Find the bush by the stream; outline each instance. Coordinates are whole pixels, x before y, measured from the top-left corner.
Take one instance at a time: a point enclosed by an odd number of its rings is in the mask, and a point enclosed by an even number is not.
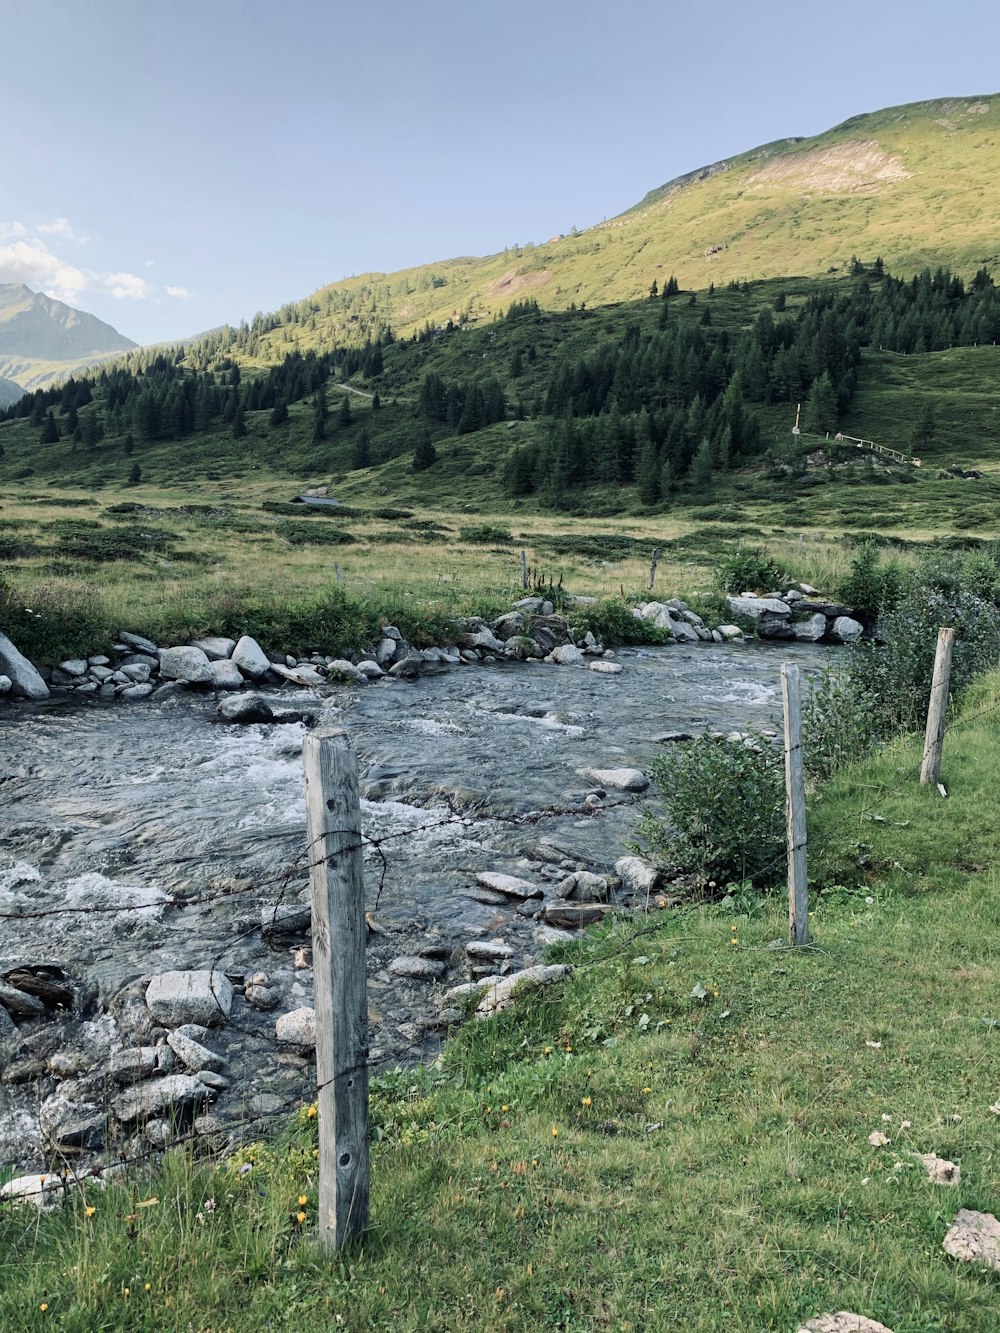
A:
[[[769,555],[759,549],[740,545],[724,554],[719,564],[717,578],[723,592],[733,594],[749,590],[763,592],[774,590],[788,582],[788,576]]]
[[[649,767],[649,776],[666,810],[663,816],[646,807],[636,829],[648,855],[660,866],[696,876],[702,884],[754,881],[759,889],[783,875],[785,842],[783,756],[766,738],[750,736],[738,741],[707,734],[697,739],[671,747],[669,755],[657,757]]]
[[[597,601],[590,605],[573,609],[569,618],[572,629],[581,633],[592,632],[599,642],[606,645],[665,643],[670,640],[670,633],[636,617],[629,602],[620,598],[610,598]]]

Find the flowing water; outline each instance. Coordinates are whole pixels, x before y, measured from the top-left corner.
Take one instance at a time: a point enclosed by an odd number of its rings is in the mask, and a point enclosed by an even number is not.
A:
[[[259,929],[261,902],[293,899],[306,883],[301,724],[237,726],[218,722],[212,698],[191,693],[131,706],[65,698],[9,708],[0,717],[0,910],[19,919],[0,918],[0,973],[17,960],[58,965],[103,1008],[126,982],[169,969],[220,966],[236,977],[262,969],[283,992],[279,1012],[310,1002],[311,973],[294,967],[296,941],[265,941]],[[517,944],[519,962],[535,956],[550,933],[533,921],[466,896],[477,870],[526,874],[524,853],[542,838],[576,864],[609,869],[622,852],[635,819],[634,797],[609,791],[596,813],[583,804],[596,785],[580,769],[647,765],[655,754],[669,752],[656,738],[664,733],[780,726],[780,663],[791,659],[809,668],[829,661],[829,651],[812,646],[739,644],[630,650],[619,652],[620,676],[535,663],[486,665],[317,695],[296,692],[293,705],[316,712],[321,724],[348,728],[360,758],[364,831],[376,843],[366,853],[367,904],[387,930],[369,959],[372,984],[386,1008],[373,1016],[373,1040],[400,1054],[399,1028],[420,1015],[419,985],[397,982],[382,970],[387,957],[433,939],[452,949],[475,935],[501,933]]]

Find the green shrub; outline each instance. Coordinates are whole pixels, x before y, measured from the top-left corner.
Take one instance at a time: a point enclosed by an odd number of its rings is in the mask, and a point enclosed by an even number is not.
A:
[[[849,671],[827,669],[811,682],[804,701],[802,729],[806,772],[811,777],[821,779],[829,777],[845,764],[864,757],[880,739],[877,696]]]
[[[764,737],[748,738],[750,743],[708,735],[671,748],[671,754],[655,759],[648,772],[666,810],[666,818],[647,808],[641,816],[636,830],[651,858],[659,864],[696,875],[702,883],[753,880],[760,888],[781,877],[784,871],[785,836],[783,766],[781,753]]]
[[[874,625],[880,616],[892,610],[899,601],[904,589],[904,575],[897,564],[882,565],[879,545],[870,540],[864,540],[858,545],[851,563],[851,572],[840,585],[838,592],[841,599],[853,609],[856,617],[868,625]]]
[[[499,525],[485,523],[476,525],[464,526],[459,527],[459,536],[460,540],[473,544],[489,545],[494,543],[511,544],[514,540],[510,530]]]
[[[734,550],[728,552],[722,557],[717,574],[719,585],[723,592],[732,594],[747,590],[759,592],[772,590],[787,582],[787,576],[772,558],[758,548],[752,548],[740,545]]]
[[[635,616],[629,603],[619,598],[613,598],[597,601],[591,605],[574,609],[569,617],[570,628],[583,633],[590,631],[604,645],[666,643],[671,637],[669,631],[659,629],[649,621],[644,621]]]

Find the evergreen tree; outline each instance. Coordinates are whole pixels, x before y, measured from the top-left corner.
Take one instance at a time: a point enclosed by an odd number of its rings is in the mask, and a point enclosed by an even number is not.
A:
[[[53,412],[50,408],[44,419],[40,439],[41,444],[51,444],[59,441],[60,437],[60,432],[54,416]]]
[[[803,415],[803,426],[806,431],[814,433],[834,432],[837,428],[837,400],[830,374],[826,370],[812,384],[807,398]]]
[[[348,427],[352,422],[352,416],[350,404],[350,396],[349,392],[345,391],[341,399],[338,409],[337,422],[340,427]]]
[[[241,402],[237,402],[236,409],[233,415],[231,430],[234,439],[241,439],[246,437],[247,431],[243,406]]]
[[[326,394],[326,385],[322,382],[316,393],[314,403],[312,438],[314,442],[322,442],[326,437],[326,429],[328,412]]]
[[[370,450],[370,441],[367,432],[362,432],[355,442],[352,452],[351,465],[353,471],[367,468],[371,465]]]
[[[660,497],[660,467],[655,444],[647,437],[640,443],[636,472],[636,481],[639,501],[645,505],[654,505]]]
[[[133,486],[137,484],[141,481],[141,470],[138,463],[133,463],[128,475],[127,482],[128,486]]]
[[[713,473],[713,451],[711,441],[705,437],[700,443],[692,461],[691,470],[692,479],[698,488],[703,489],[710,485]]]
[[[425,470],[434,464],[437,458],[436,450],[430,435],[429,429],[425,426],[420,440],[414,450],[412,461],[412,470],[417,471]]]
[[[270,415],[270,425],[273,427],[278,427],[287,423],[289,419],[289,414],[287,405],[283,399],[278,398],[275,403]]]
[[[134,453],[134,440],[132,434],[128,433],[124,438],[123,447],[123,451],[128,457]]]

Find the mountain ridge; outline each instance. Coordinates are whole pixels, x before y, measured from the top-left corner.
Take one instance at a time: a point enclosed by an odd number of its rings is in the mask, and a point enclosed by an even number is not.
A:
[[[0,283],[0,378],[13,381],[23,389],[35,388],[62,376],[70,375],[101,360],[136,349],[138,344],[95,316],[30,288],[22,283]]]

